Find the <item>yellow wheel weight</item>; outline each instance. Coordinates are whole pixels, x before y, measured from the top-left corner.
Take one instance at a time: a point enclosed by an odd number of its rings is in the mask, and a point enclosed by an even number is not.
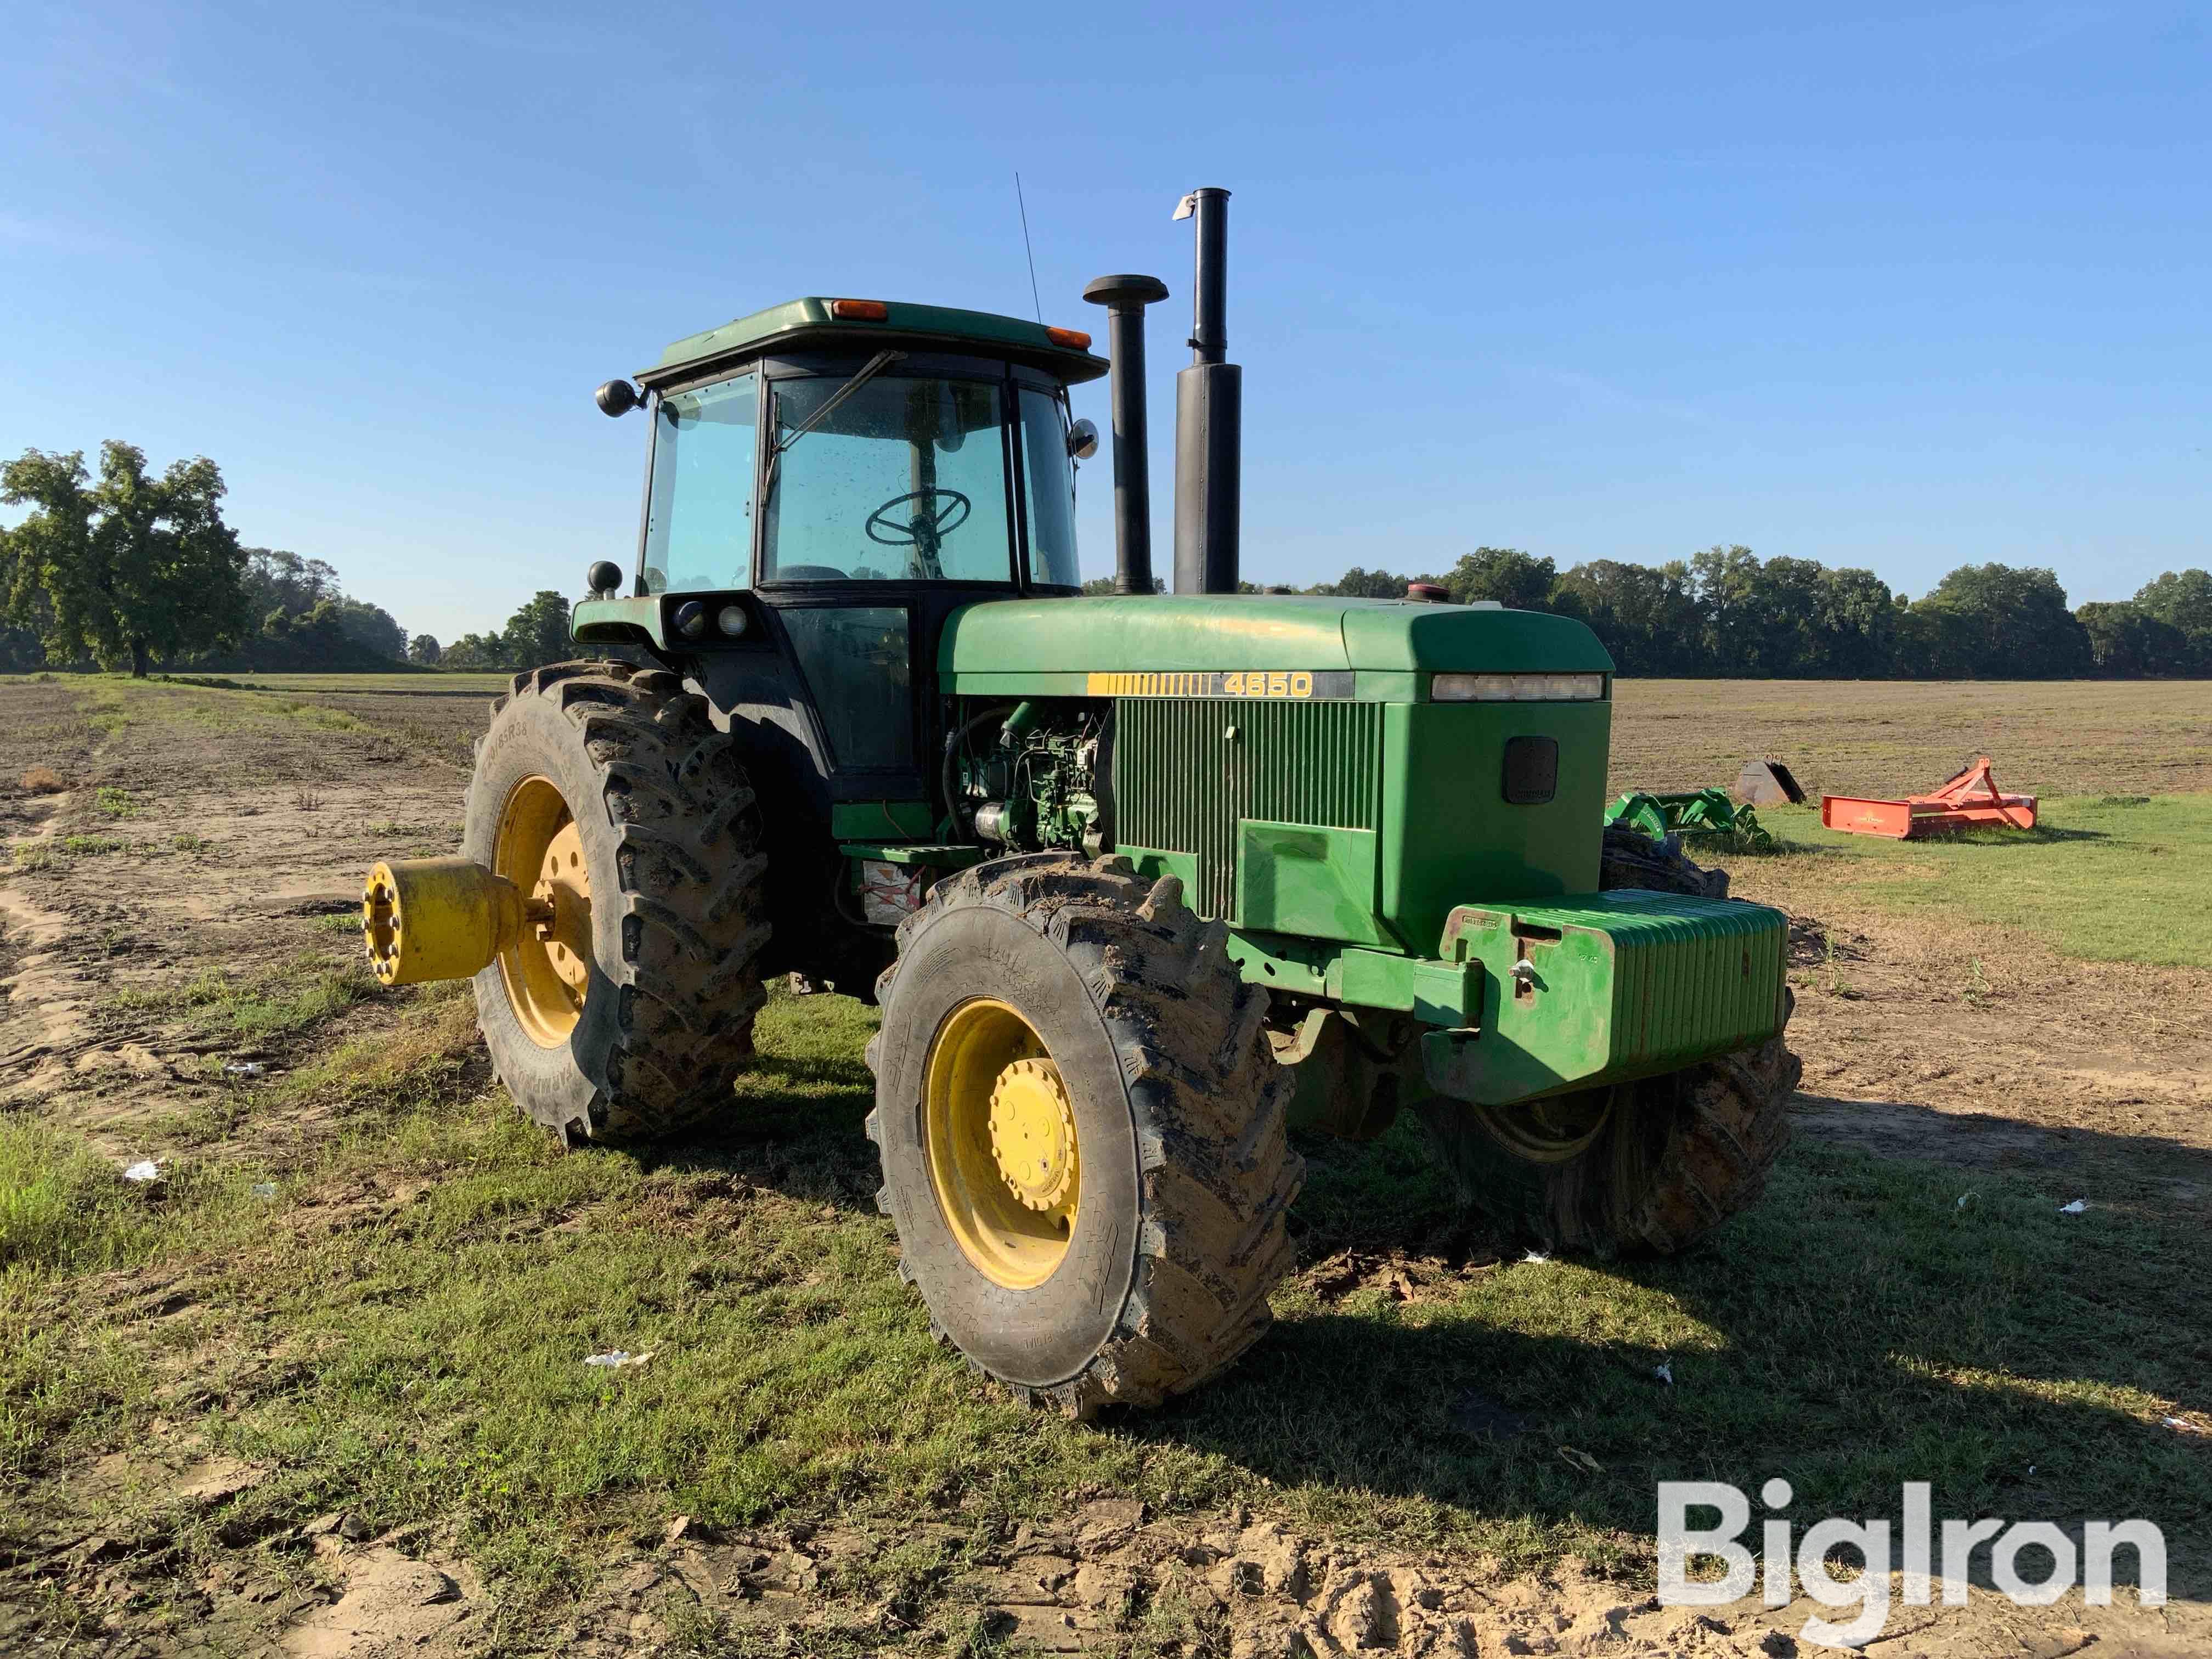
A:
[[[592,951],[589,880],[577,826],[556,787],[540,775],[517,785],[501,817],[491,870],[460,856],[379,863],[365,881],[362,921],[368,960],[380,982],[392,986],[473,977],[496,961],[510,1002],[524,1030],[541,1047],[559,1047],[574,1030],[587,994]]]
[[[1080,1200],[1081,1160],[1073,1105],[1058,1068],[1030,1023],[1010,1005],[993,999],[975,999],[957,1006],[944,1019],[935,1035],[925,1068],[924,1136],[933,1188],[949,1229],[972,1264],[991,1281],[1009,1288],[1030,1288],[1050,1277],[1066,1254]]]

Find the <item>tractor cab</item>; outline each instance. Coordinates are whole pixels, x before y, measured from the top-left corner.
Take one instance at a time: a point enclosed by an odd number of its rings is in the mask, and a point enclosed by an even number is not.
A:
[[[634,571],[602,564],[574,619],[580,641],[630,643],[681,663],[717,709],[748,736],[746,762],[785,810],[770,838],[794,865],[818,862],[840,838],[929,835],[914,805],[934,797],[945,715],[933,684],[939,638],[951,613],[976,599],[1072,594],[1079,590],[1073,515],[1074,463],[1096,449],[1096,430],[1070,418],[1067,388],[1107,373],[1085,333],[986,313],[895,302],[811,298],[796,301],[674,343],[648,370],[600,388],[599,407],[614,415],[643,406],[650,426],[645,503]],[[836,875],[826,869],[812,890],[830,895]]]

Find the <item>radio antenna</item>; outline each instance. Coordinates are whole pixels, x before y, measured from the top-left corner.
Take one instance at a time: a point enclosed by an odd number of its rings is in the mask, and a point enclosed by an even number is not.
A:
[[[1024,197],[1018,170],[1015,172],[1018,201],[1032,289],[1033,301],[1037,321],[1042,322],[1042,307]]]

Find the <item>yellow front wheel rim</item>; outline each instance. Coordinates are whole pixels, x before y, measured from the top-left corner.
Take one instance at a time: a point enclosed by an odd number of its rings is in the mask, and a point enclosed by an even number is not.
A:
[[[1073,1105],[1059,1071],[1033,1027],[1010,1004],[976,998],[953,1010],[938,1028],[924,1071],[924,1138],[933,1188],[947,1225],[972,1265],[994,1283],[1012,1289],[1030,1288],[1049,1279],[1066,1254],[1080,1200],[1081,1164]]]
[[[494,870],[531,896],[541,919],[550,905],[551,920],[534,920],[497,959],[511,1006],[524,1031],[540,1047],[563,1047],[576,1026],[586,999],[592,957],[590,883],[577,824],[557,787],[544,776],[532,776],[515,787],[503,811],[495,847]]]

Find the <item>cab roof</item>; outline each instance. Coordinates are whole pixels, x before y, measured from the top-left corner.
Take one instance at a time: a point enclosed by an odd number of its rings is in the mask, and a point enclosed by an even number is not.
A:
[[[837,316],[833,298],[810,296],[777,305],[672,343],[637,380],[649,388],[678,380],[699,370],[776,348],[841,346],[869,349],[900,344],[957,350],[964,349],[1030,363],[1070,385],[1095,380],[1108,373],[1107,360],[1057,340],[1043,324],[990,313],[901,301],[865,302],[885,313],[881,318]]]

